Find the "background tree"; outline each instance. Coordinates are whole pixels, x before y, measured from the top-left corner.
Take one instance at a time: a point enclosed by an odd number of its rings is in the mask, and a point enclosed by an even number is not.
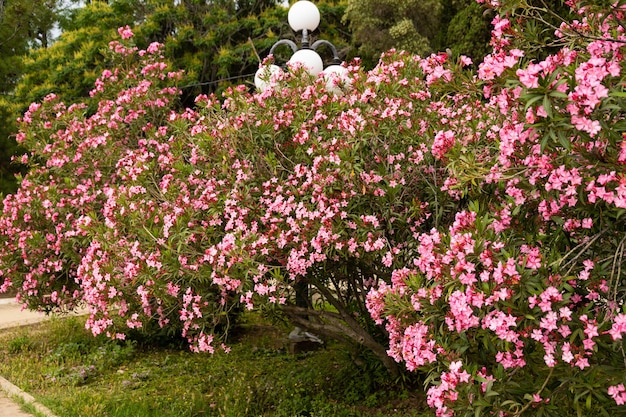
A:
[[[59,0],[34,0],[26,2],[17,0],[1,0],[0,5],[0,193],[5,194],[15,189],[15,182],[14,175],[19,171],[19,167],[10,164],[11,156],[17,152],[17,146],[13,136],[16,132],[15,119],[22,109],[16,102],[20,100],[14,90],[26,69],[24,57],[30,50],[35,51],[49,46],[51,42],[52,32],[56,25],[62,18],[67,2]]]
[[[82,8],[74,10],[65,25],[64,31],[56,43],[49,48],[37,51],[27,59],[25,74],[16,93],[20,98],[23,112],[30,102],[39,101],[52,91],[67,102],[84,97],[103,66],[103,52],[118,27],[131,25],[136,34],[135,41],[138,47],[145,48],[153,41],[165,44],[164,54],[177,68],[185,70],[185,92],[188,96],[219,91],[226,87],[250,80],[258,67],[260,58],[265,56],[274,42],[283,37],[294,37],[287,23],[287,9],[277,4],[276,0],[224,1],[209,2],[196,0],[177,1],[171,0],[116,0],[109,2],[91,2]],[[345,48],[347,31],[340,21],[345,8],[339,1],[318,2],[323,17],[319,31],[340,48]]]
[[[355,49],[354,53],[362,58],[366,66],[371,67],[376,64],[381,53],[393,48],[424,56],[432,52],[441,51],[452,51],[454,56],[467,55],[477,62],[490,51],[489,41],[493,14],[487,11],[474,0],[430,0],[423,2],[412,0],[398,0],[368,1],[348,0],[344,20],[352,31],[352,44]]]
[[[173,61],[177,68],[185,70],[188,85],[183,89],[186,97],[194,97],[198,94],[204,94],[223,91],[224,88],[252,80],[252,76],[258,68],[259,61],[265,57],[274,43],[281,38],[296,39],[287,22],[287,8],[281,6],[274,0],[227,1],[212,2],[189,0],[176,5],[159,2],[149,2],[152,9],[146,17],[146,21],[136,27],[137,38],[143,38],[145,42],[158,41],[164,43],[166,56]],[[347,28],[340,22],[345,9],[341,1],[332,0],[316,2],[322,16],[320,27],[313,35],[321,34],[342,50],[347,44]]]
[[[348,0],[344,19],[348,23],[353,35],[352,39],[358,55],[368,64],[377,62],[380,53],[391,48],[395,48],[418,54],[425,55],[432,51],[431,43],[437,35],[442,9],[442,3],[438,0]]]
[[[465,55],[478,62],[492,50],[491,40],[492,20],[496,15],[492,7],[473,0],[442,0],[443,10],[441,17],[439,32],[433,43],[436,50],[450,49],[454,56]],[[525,51],[525,56],[529,59],[542,59],[549,54],[556,52],[566,42],[555,34],[561,24],[573,18],[571,10],[562,0],[532,0],[530,1],[507,1],[503,8],[504,12],[517,17],[524,27],[517,33],[514,41],[517,47]]]
[[[491,21],[494,15],[485,9],[474,0],[442,0],[443,11],[441,16],[440,29],[433,43],[436,50],[450,50],[454,56],[464,55],[470,57],[474,62],[478,62],[491,51],[489,44],[491,33]]]
[[[124,0],[108,3],[96,1],[72,11],[66,20],[63,32],[57,41],[47,48],[33,51],[24,59],[24,73],[16,87],[15,92],[19,107],[19,113],[23,113],[32,102],[40,101],[50,93],[56,94],[66,102],[71,103],[87,96],[98,74],[104,67],[107,44],[114,36],[116,28],[130,23],[137,18],[140,1]]]

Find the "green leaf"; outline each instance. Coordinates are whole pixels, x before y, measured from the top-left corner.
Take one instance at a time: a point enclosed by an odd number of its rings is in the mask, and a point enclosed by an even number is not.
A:
[[[486,392],[485,397],[489,397],[498,396],[500,395],[499,392],[491,390],[490,390]]]
[[[568,95],[562,92],[555,90],[550,93],[549,96],[557,98],[561,98],[566,99],[568,98]]]
[[[548,95],[544,95],[543,97],[543,101],[542,105],[549,118],[552,118],[552,105],[551,103]]]
[[[540,147],[542,152],[546,149],[550,136],[550,135],[546,133],[541,140]]]
[[[563,217],[559,216],[552,216],[551,219],[553,222],[560,226],[564,224],[564,220]]]
[[[570,140],[565,136],[565,132],[561,131],[558,131],[557,135],[560,143],[562,147],[568,150],[571,150],[572,146],[572,144]]]
[[[527,97],[531,97],[527,102],[525,106],[525,110],[526,110],[530,107],[536,102],[544,97],[545,96],[540,95],[536,95],[535,94],[531,95],[521,96],[522,101]]]

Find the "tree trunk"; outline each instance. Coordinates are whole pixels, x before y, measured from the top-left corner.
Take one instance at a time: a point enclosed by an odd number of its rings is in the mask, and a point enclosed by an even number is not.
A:
[[[387,354],[387,349],[379,343],[356,322],[351,316],[322,310],[317,310],[310,308],[305,308],[294,306],[283,306],[282,309],[291,321],[298,326],[317,334],[335,339],[359,344],[364,346],[371,350],[394,378],[400,375],[398,364]]]

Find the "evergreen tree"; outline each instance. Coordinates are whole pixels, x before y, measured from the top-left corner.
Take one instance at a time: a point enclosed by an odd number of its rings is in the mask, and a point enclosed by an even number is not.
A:
[[[486,10],[474,0],[442,0],[446,11],[445,15],[446,19],[441,21],[441,29],[438,34],[437,39],[436,46],[438,50],[450,50],[454,56],[465,55],[473,59],[474,62],[480,62],[484,56],[488,54],[491,50],[489,43],[491,35],[491,21],[493,14]]]
[[[164,43],[167,57],[173,60],[175,67],[186,70],[188,86],[185,90],[185,96],[192,98],[201,93],[221,92],[226,87],[251,81],[259,63],[267,54],[274,43],[281,38],[296,39],[287,22],[287,8],[280,6],[276,0],[218,1],[209,2],[194,0],[186,0],[177,5],[160,2],[151,2],[152,11],[146,16],[146,20],[136,28],[137,36],[146,42],[157,41]],[[322,17],[320,27],[313,36],[321,35],[342,49],[347,45],[347,29],[341,22],[345,7],[337,0],[316,2]]]
[[[262,59],[276,40],[294,36],[287,23],[287,9],[277,4],[276,0],[216,1],[194,0],[115,0],[108,2],[94,1],[75,11],[69,18],[62,36],[50,48],[34,52],[27,60],[25,73],[18,87],[17,95],[21,97],[22,112],[30,102],[40,100],[52,91],[69,103],[79,97],[85,97],[96,77],[106,65],[103,53],[119,26],[130,25],[135,33],[138,47],[144,48],[152,42],[165,43],[165,54],[177,69],[184,69],[187,74],[182,86],[190,105],[197,94],[219,92],[229,86],[252,81],[252,77]],[[341,22],[345,7],[336,0],[317,2],[323,18],[319,32],[345,51],[347,31]]]
[[[352,40],[357,52],[367,65],[377,62],[380,53],[391,48],[395,48],[422,55],[432,52],[432,42],[438,34],[442,4],[440,0],[348,0],[344,18],[352,32]]]

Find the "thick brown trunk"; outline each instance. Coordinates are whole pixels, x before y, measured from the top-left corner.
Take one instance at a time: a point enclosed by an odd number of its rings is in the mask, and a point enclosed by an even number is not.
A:
[[[359,344],[364,346],[371,350],[393,377],[399,377],[399,371],[397,363],[388,355],[385,347],[379,343],[356,322],[352,317],[337,313],[321,310],[317,310],[293,306],[283,306],[283,310],[292,322],[300,327],[323,336]]]

